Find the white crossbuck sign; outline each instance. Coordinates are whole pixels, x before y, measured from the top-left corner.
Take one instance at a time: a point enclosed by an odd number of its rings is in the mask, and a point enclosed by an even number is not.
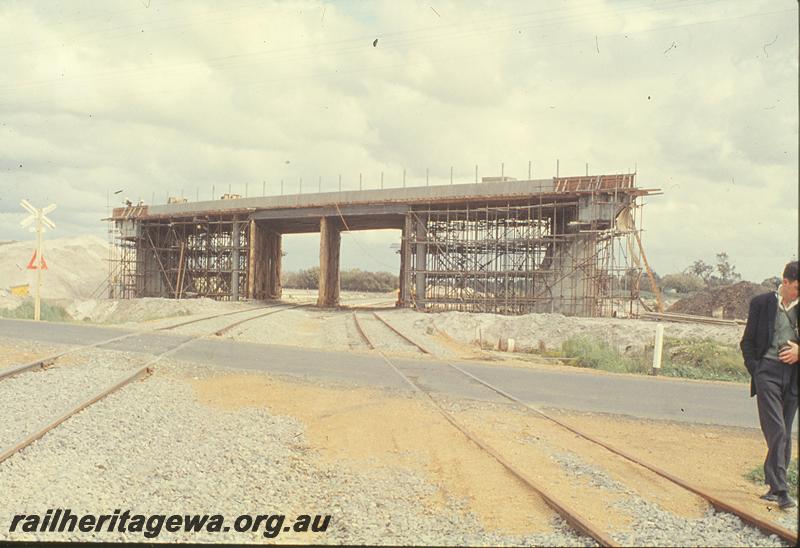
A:
[[[47,228],[54,229],[56,225],[45,216],[58,207],[53,203],[41,209],[35,207],[23,198],[19,204],[31,214],[21,221],[20,225],[23,227],[33,224],[28,230],[37,233],[37,245],[36,254],[32,262],[36,265],[38,261],[36,282],[35,305],[35,311],[34,320],[40,320],[40,298],[41,276],[43,263],[42,250],[42,234]]]

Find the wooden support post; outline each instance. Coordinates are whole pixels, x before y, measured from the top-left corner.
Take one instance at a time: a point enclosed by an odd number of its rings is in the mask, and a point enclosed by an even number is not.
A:
[[[266,244],[265,249],[265,258],[266,268],[265,278],[266,285],[265,290],[267,299],[280,299],[282,293],[281,280],[282,237],[280,233],[270,230],[265,235]]]
[[[323,307],[337,306],[339,302],[340,285],[339,274],[340,252],[341,235],[338,220],[334,218],[322,217],[320,221],[320,261],[318,306]]]

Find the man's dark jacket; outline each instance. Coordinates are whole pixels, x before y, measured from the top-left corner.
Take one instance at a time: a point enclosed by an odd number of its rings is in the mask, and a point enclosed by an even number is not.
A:
[[[754,297],[750,303],[748,317],[743,337],[740,344],[746,367],[751,376],[751,397],[756,394],[755,382],[754,377],[759,362],[769,348],[773,339],[775,320],[778,309],[778,299],[773,291]],[[789,313],[796,315],[798,309],[796,305]]]

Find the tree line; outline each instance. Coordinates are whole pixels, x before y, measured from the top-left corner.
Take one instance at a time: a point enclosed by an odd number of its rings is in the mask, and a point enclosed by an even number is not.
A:
[[[737,271],[726,252],[716,253],[716,264],[710,264],[701,259],[696,260],[681,272],[668,274],[660,277],[656,275],[658,284],[663,289],[671,289],[679,293],[688,293],[716,287],[731,285],[742,281],[742,277]],[[767,278],[761,284],[770,287],[777,287],[781,279],[774,278]]]
[[[365,271],[357,269],[344,270],[340,272],[340,286],[342,290],[372,292],[387,292],[397,290],[399,286],[399,277],[395,274],[384,272],[373,272]],[[302,289],[318,289],[319,271],[318,266],[295,272],[283,272],[281,279],[282,286],[287,288]]]

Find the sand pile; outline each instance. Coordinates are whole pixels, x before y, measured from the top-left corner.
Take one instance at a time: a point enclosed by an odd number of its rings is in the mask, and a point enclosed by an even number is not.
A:
[[[214,314],[253,307],[252,303],[244,302],[226,302],[205,298],[179,300],[159,298],[142,298],[138,299],[120,300],[99,299],[75,300],[65,306],[68,313],[76,320],[97,323],[108,323],[113,324],[146,322],[166,318],[170,318],[182,316]]]
[[[108,243],[92,234],[73,238],[44,239],[43,253],[48,269],[43,271],[42,280],[42,297],[50,299],[83,299],[91,297],[92,293],[103,283],[107,276]],[[0,244],[0,288],[7,292],[11,286],[30,284],[30,292],[33,296],[37,271],[26,268],[36,247],[35,240]],[[0,296],[0,306],[17,305],[21,299],[14,297]]]
[[[766,286],[744,281],[736,284],[704,290],[687,297],[678,301],[668,308],[667,312],[672,312],[713,317],[727,319],[746,319],[748,314],[750,300],[757,295],[770,291]]]

